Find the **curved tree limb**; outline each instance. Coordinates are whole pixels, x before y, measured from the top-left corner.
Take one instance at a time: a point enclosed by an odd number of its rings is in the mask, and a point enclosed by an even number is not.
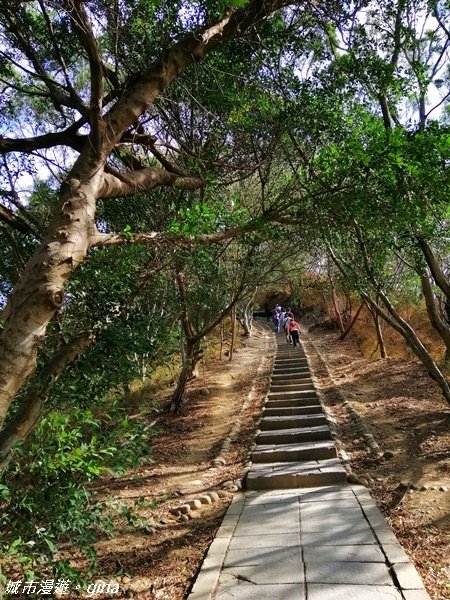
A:
[[[139,192],[149,191],[159,186],[170,186],[188,190],[193,190],[201,188],[205,185],[205,181],[199,177],[180,176],[158,167],[149,167],[138,171],[130,172],[124,174],[117,172],[104,174],[103,181],[98,193],[98,198],[115,198],[133,195]],[[110,166],[108,171],[112,171]]]

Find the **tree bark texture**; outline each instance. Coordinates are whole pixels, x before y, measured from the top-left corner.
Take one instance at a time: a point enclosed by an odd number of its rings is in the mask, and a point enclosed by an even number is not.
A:
[[[65,301],[63,289],[73,270],[81,264],[89,249],[89,238],[95,230],[95,211],[96,197],[101,180],[102,168],[96,160],[94,170],[89,155],[80,157],[62,190],[59,204],[55,215],[41,246],[25,268],[23,275],[11,294],[3,316],[5,321],[0,345],[0,426],[2,425],[12,400],[18,391],[35,369],[38,347],[46,332],[47,325],[56,312],[62,308]]]
[[[383,333],[381,328],[380,321],[380,315],[370,304],[366,303],[369,311],[371,313],[377,338],[377,345],[372,356],[379,349],[380,353],[380,357],[384,359],[388,357],[384,341]]]

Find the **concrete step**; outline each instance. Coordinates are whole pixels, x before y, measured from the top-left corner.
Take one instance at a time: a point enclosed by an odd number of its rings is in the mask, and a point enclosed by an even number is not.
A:
[[[289,367],[275,367],[272,372],[272,377],[282,375],[290,375],[293,373],[309,373],[311,372],[306,364],[306,366],[301,366],[295,365],[297,366]]]
[[[266,401],[264,407],[267,408],[290,407],[317,406],[321,406],[321,404],[317,394],[313,394],[303,397],[296,398],[290,399],[282,399],[270,400]]]
[[[309,404],[302,406],[287,406],[289,407],[281,406],[265,406],[263,410],[263,417],[270,416],[302,415],[307,414],[319,414],[323,412],[321,404],[319,403],[313,405]]]
[[[301,370],[289,370],[285,372],[273,372],[271,378],[272,382],[285,381],[300,380],[306,378],[310,378],[311,374],[309,369],[305,369]]]
[[[327,440],[331,440],[331,433],[328,425],[319,425],[319,426],[295,428],[296,429],[283,429],[263,431],[257,436],[256,441],[257,444],[287,444],[299,442]]]
[[[307,390],[314,390],[314,386],[312,381],[310,378],[304,380],[300,383],[297,382],[293,383],[272,383],[270,387],[270,393],[275,392],[273,393],[280,392],[287,392]]]
[[[287,356],[289,355],[281,356],[277,355],[274,360],[274,366],[288,366],[295,363],[300,364],[307,364],[306,356],[302,356],[298,354],[295,356]]]
[[[267,396],[268,400],[286,400],[308,398],[317,398],[317,393],[315,389],[312,388],[308,390],[301,390],[285,392],[277,392],[269,391]]]
[[[286,389],[303,389],[297,386],[304,386],[305,384],[309,384],[309,389],[314,389],[314,385],[310,377],[306,378],[299,379],[294,379],[280,380],[272,381],[270,385],[270,391],[279,391],[272,388],[278,388],[283,387]]]
[[[333,442],[328,440],[323,441],[307,442],[300,442],[288,444],[280,444],[260,445],[252,452],[251,459],[253,463],[293,462],[328,459],[337,457],[336,449]]]
[[[308,415],[280,416],[269,417],[264,417],[261,421],[259,425],[260,430],[263,431],[287,428],[296,428],[308,426],[323,425],[328,423],[324,414],[310,414]]]
[[[318,461],[305,461],[301,463],[260,463],[253,465],[248,474],[247,479],[247,490],[286,489],[308,487],[315,487],[331,485],[343,485],[347,484],[347,479],[345,470],[337,457]]]
[[[274,365],[284,365],[297,362],[300,363],[306,363],[308,362],[305,355],[303,355],[298,352],[294,354],[281,354],[283,355],[278,354],[275,356]]]

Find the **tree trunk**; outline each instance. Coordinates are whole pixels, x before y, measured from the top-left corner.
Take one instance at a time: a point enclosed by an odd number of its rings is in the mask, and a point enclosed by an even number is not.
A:
[[[430,375],[439,385],[446,400],[450,405],[450,387],[448,382],[418,337],[414,330],[397,312],[385,294],[381,291],[377,293],[386,307],[387,311],[383,309],[365,292],[361,293],[361,297],[390,325],[404,338],[407,344],[425,367]],[[333,251],[333,249],[329,247],[330,254],[333,260],[345,277],[346,275],[346,270]],[[366,271],[370,276],[370,270]]]
[[[374,354],[378,348],[380,352],[380,357],[384,359],[388,357],[384,342],[383,334],[380,323],[379,316],[378,312],[372,308],[372,306],[367,303],[368,309],[372,316],[376,333],[377,339],[377,346],[374,352]]]
[[[336,319],[341,333],[343,333],[345,328],[344,327],[341,315],[337,305],[337,300],[334,287],[334,283],[332,278],[331,275],[330,270],[328,270],[328,277],[330,282],[331,290],[331,295],[333,307],[335,314]]]
[[[353,318],[347,328],[343,332],[340,337],[340,340],[343,341],[349,333],[353,327],[357,320],[362,309],[365,304],[364,300],[358,308]]]
[[[102,170],[97,159],[88,155],[80,156],[62,189],[58,208],[41,246],[27,265],[19,282],[11,293],[8,304],[2,315],[5,322],[1,337],[0,356],[0,429],[3,424],[14,396],[35,370],[38,346],[45,335],[48,323],[57,311],[61,309],[65,301],[63,289],[72,271],[80,265],[88,252],[91,235],[95,233],[95,217],[96,195],[101,180]]]
[[[0,469],[4,468],[8,463],[11,450],[16,443],[25,440],[35,427],[41,413],[44,397],[52,382],[56,380],[67,365],[73,362],[93,343],[95,336],[91,333],[82,333],[61,348],[57,352],[39,374],[37,384],[21,399],[19,407],[0,434]]]
[[[436,284],[450,301],[450,284],[430,246],[423,238],[417,236],[416,239],[420,248],[422,251],[433,278]]]
[[[422,289],[424,296],[429,319],[434,329],[436,330],[443,341],[446,349],[445,352],[445,360],[450,360],[450,327],[440,316],[432,286],[426,271],[421,271],[420,276]]]
[[[199,359],[199,340],[195,338],[186,338],[186,339],[183,345],[183,365],[178,379],[177,386],[172,396],[169,412],[179,414],[181,410],[187,384],[192,377],[194,370]]]
[[[229,361],[231,361],[233,357],[234,349],[235,345],[236,315],[236,308],[234,305],[232,310],[231,317],[231,339],[229,355]]]
[[[242,325],[244,331],[244,335],[248,337],[251,336],[253,323],[253,305],[255,294],[256,296],[256,288],[251,297],[245,305],[243,309],[241,325]]]

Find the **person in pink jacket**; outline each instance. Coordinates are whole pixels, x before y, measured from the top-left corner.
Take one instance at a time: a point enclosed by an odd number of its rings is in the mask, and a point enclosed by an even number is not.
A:
[[[300,344],[300,328],[297,322],[293,319],[289,322],[288,326],[288,330],[293,342],[293,346],[295,347]]]

